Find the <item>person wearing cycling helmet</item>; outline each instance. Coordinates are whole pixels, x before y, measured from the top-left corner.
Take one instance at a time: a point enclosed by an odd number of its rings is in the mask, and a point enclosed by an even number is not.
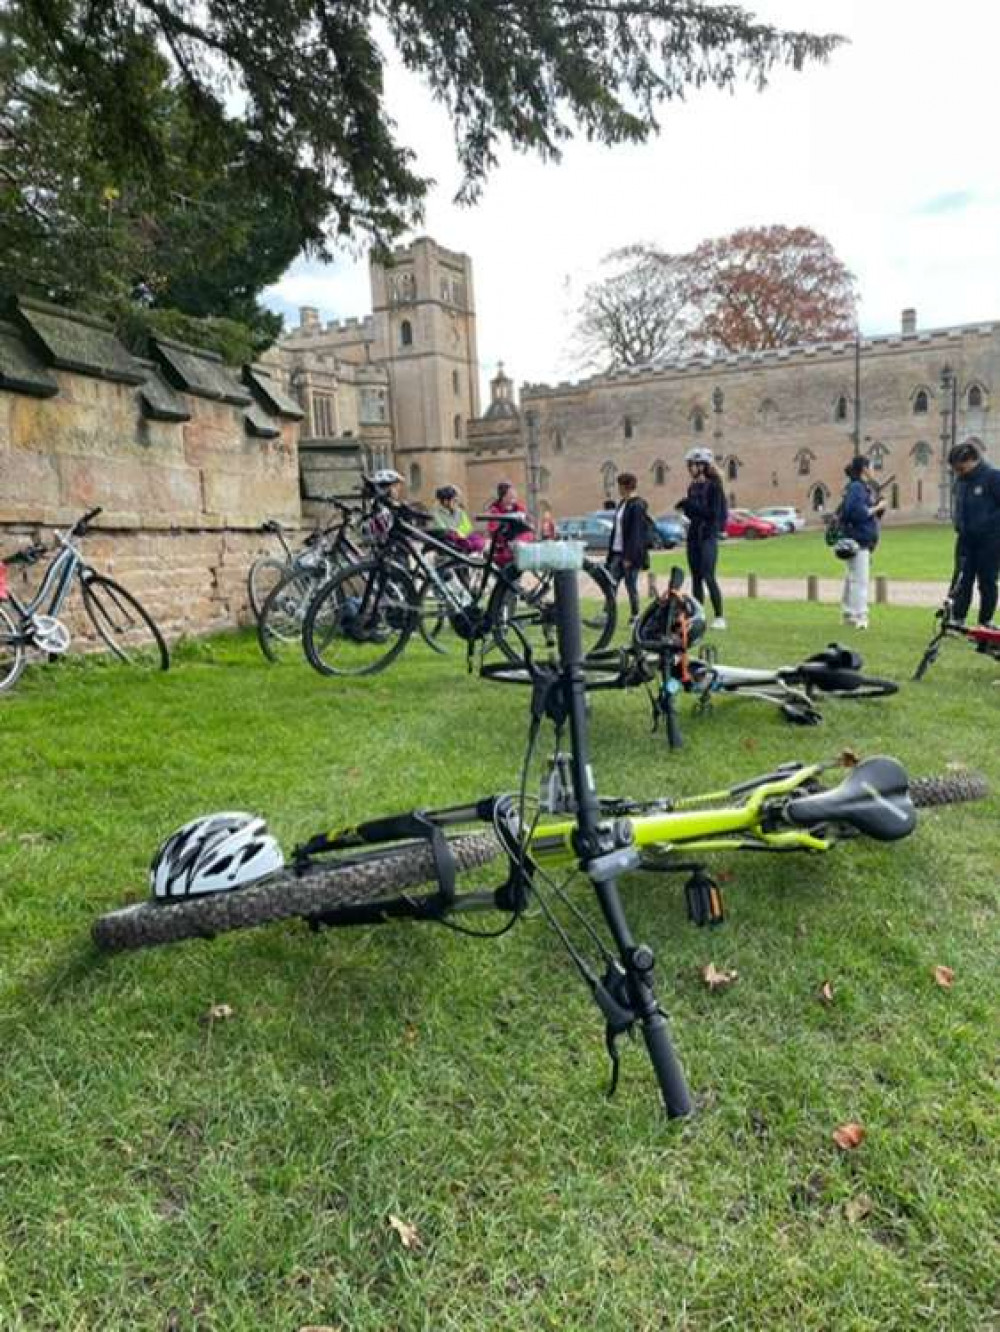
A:
[[[443,538],[463,552],[478,552],[483,549],[484,541],[483,535],[474,530],[472,521],[466,510],[462,507],[460,493],[456,487],[450,484],[438,488],[435,492],[436,505],[433,511],[434,528]]]
[[[370,479],[372,486],[380,497],[396,502],[401,501],[404,479],[399,472],[391,468],[383,468],[375,471]]]
[[[879,541],[879,520],[885,508],[885,501],[878,498],[874,485],[868,458],[857,454],[844,470],[849,481],[841,503],[840,518],[843,545],[852,540],[858,547],[852,553],[839,555],[845,559],[846,569],[841,601],[842,622],[867,631],[870,566],[871,556]]]
[[[970,608],[974,585],[979,585],[979,625],[991,626],[998,602],[998,575],[1000,571],[1000,471],[986,463],[977,441],[968,440],[953,446],[947,460],[956,479],[954,495],[954,524],[957,535],[955,557],[956,572],[952,610],[953,619],[963,623]]]
[[[719,535],[724,532],[728,511],[721,475],[714,465],[714,457],[710,449],[698,447],[689,450],[685,457],[690,479],[687,495],[674,506],[687,517],[689,523],[687,535],[687,557],[692,583],[693,597],[703,605],[706,587],[711,600],[714,617],[711,628],[726,630],[721,590],[716,577]]]

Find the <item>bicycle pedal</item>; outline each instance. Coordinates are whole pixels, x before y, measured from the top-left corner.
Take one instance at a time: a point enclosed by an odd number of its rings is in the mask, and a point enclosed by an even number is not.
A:
[[[692,874],[685,885],[685,895],[689,920],[699,927],[721,925],[724,921],[724,905],[721,891],[716,883],[708,875],[699,871]]]

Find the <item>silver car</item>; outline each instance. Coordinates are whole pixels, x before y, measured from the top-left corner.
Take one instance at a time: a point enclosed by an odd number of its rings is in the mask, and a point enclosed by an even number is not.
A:
[[[773,523],[782,531],[788,533],[801,531],[805,525],[805,520],[795,506],[771,506],[753,511],[755,516]]]

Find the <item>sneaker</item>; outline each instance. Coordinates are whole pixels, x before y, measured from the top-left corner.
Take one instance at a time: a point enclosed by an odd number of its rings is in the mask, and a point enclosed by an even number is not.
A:
[[[716,618],[712,621],[711,628],[714,630],[718,630],[725,631],[727,628],[726,620],[721,616]]]
[[[853,616],[845,612],[842,612],[841,617],[841,623],[844,625],[853,625],[855,622]]]
[[[854,627],[858,630],[863,630],[867,631],[869,627],[869,624],[867,620],[860,620],[854,623]]]

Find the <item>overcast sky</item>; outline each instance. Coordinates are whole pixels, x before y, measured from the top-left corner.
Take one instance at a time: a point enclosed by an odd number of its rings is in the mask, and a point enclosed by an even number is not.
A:
[[[388,85],[391,108],[424,173],[436,178],[422,232],[473,257],[482,378],[487,381],[500,357],[517,384],[579,377],[572,346],[573,309],[608,250],[642,239],[674,252],[747,224],[809,225],[826,236],[860,282],[862,328],[867,334],[896,330],[903,306],[916,306],[920,328],[1000,318],[1000,185],[997,180],[996,52],[1000,46],[1000,7],[985,0],[764,0],[745,6],[763,20],[849,37],[826,66],[808,66],[799,74],[780,72],[763,94],[743,87],[735,95],[702,91],[664,111],[662,135],[643,148],[601,148],[581,142],[568,146],[559,166],[506,152],[475,208],[459,208],[451,202],[459,181],[446,115],[415,80],[393,68]],[[367,263],[348,256],[330,266],[298,262],[265,297],[294,326],[300,304],[317,305],[325,319],[367,314],[370,309]]]

